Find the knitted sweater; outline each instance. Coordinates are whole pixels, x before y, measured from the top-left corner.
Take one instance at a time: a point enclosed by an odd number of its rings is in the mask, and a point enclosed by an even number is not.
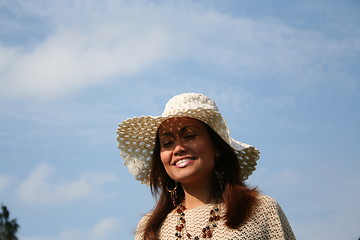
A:
[[[214,229],[212,239],[220,240],[218,239],[237,240],[241,239],[252,240],[268,239],[279,240],[289,240],[296,239],[284,213],[279,205],[275,200],[268,196],[260,195],[258,203],[255,207],[252,216],[245,222],[236,229],[231,229],[226,226],[222,217],[217,223],[217,227]],[[207,204],[193,209],[185,210],[186,218],[186,227],[189,233],[196,235],[196,234],[200,235],[203,227],[207,225],[209,217],[209,211],[213,208],[213,204]],[[168,214],[161,227],[159,234],[159,238],[162,240],[178,240],[175,236],[176,231],[175,228],[178,218],[178,214],[173,212]],[[136,231],[135,240],[143,240],[143,231],[151,212],[142,218],[139,223]],[[224,215],[224,206],[220,204],[220,215]]]

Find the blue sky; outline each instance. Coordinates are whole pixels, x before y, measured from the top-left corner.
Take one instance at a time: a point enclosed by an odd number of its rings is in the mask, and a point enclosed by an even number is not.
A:
[[[265,194],[274,197],[285,211],[298,239],[358,239],[360,222],[359,132],[360,22],[360,3],[356,1],[230,1],[138,1],[92,0],[88,1],[2,0],[0,7],[0,201],[5,204],[21,226],[19,235],[22,240],[68,240],[131,239],[137,223],[143,214],[150,210],[154,202],[148,188],[137,182],[124,166],[118,152],[115,133],[118,123],[127,118],[143,115],[160,115],[166,102],[174,95],[185,92],[200,92],[214,99],[227,121],[233,138],[257,146],[262,152],[256,171],[248,180],[248,185],[257,186]]]

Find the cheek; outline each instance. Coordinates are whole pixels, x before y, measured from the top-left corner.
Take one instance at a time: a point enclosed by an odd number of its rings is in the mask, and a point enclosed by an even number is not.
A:
[[[204,159],[209,166],[213,168],[215,165],[216,152],[214,148],[204,147],[203,150],[203,155],[205,159]],[[209,144],[208,146],[210,146]]]
[[[169,165],[169,164],[171,160],[171,152],[169,151],[161,151],[160,153],[160,157],[162,162],[165,167],[168,165]]]

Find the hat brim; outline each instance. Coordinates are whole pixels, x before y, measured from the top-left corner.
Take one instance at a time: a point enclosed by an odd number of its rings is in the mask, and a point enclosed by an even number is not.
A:
[[[259,151],[253,146],[237,141],[229,136],[229,131],[224,120],[219,112],[208,109],[191,109],[164,116],[143,116],[127,119],[119,124],[117,141],[119,142],[118,147],[120,150],[120,155],[124,160],[124,165],[128,167],[130,172],[142,183],[149,185],[150,179],[150,175],[151,159],[155,143],[157,131],[162,122],[167,119],[181,117],[188,117],[197,119],[205,123],[209,126],[228,144],[233,148],[239,160],[241,171],[242,169],[243,180],[246,180],[252,173],[255,170],[256,162],[259,158]]]

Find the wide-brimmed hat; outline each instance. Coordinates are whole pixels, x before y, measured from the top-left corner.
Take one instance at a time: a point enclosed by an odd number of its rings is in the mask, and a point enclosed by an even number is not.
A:
[[[227,144],[233,148],[238,158],[243,178],[244,181],[250,176],[255,169],[256,162],[259,158],[259,151],[253,146],[237,141],[230,137],[230,133],[225,121],[219,111],[215,103],[211,99],[204,95],[195,93],[186,93],[177,95],[170,99],[166,105],[162,116],[143,116],[131,118],[124,121],[119,124],[117,141],[119,142],[118,147],[120,150],[120,155],[124,160],[124,165],[128,167],[130,172],[141,182],[148,185],[150,181],[151,159],[155,143],[157,131],[163,121],[170,118],[183,117],[188,117],[200,120],[205,123],[215,131]]]

